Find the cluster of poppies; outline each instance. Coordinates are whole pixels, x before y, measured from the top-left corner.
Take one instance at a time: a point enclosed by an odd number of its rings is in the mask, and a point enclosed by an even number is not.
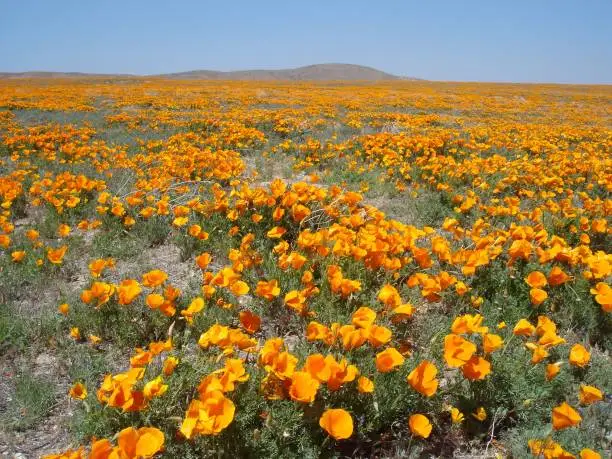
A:
[[[498,406],[484,396],[503,360],[538,376],[540,384],[552,393],[555,380],[568,379],[573,390],[546,399],[552,433],[525,444],[536,457],[573,457],[559,442],[556,431],[579,428],[590,404],[606,404],[606,384],[588,372],[610,362],[601,350],[612,310],[610,224],[612,183],[609,122],[594,99],[610,100],[596,88],[577,92],[548,87],[544,93],[528,88],[391,83],[373,87],[365,85],[171,83],[161,81],[133,83],[33,86],[25,99],[13,82],[0,85],[0,125],[0,259],[0,271],[24,269],[59,276],[78,265],[81,248],[101,233],[134,239],[158,230],[166,243],[178,244],[198,286],[183,286],[170,266],[117,278],[123,257],[89,257],[84,264],[91,277],[73,297],[58,306],[69,343],[103,352],[114,345],[107,325],[119,316],[140,340],[120,371],[100,376],[95,390],[75,380],[70,397],[97,402],[84,411],[102,413],[124,428],[83,448],[48,457],[152,457],[169,445],[223,438],[243,414],[255,437],[273,421],[267,410],[290,405],[313,438],[331,437],[330,447],[392,431],[397,420],[420,446],[450,428],[469,438],[474,423],[491,438],[504,433],[487,427]],[[22,125],[12,109],[95,111],[105,107],[105,125],[134,136],[130,145],[110,141],[104,130],[86,125]],[[279,164],[291,166],[298,177],[261,177]],[[366,424],[363,408],[390,416],[386,425]],[[386,199],[403,205],[396,220],[382,212]],[[378,188],[392,191],[383,199],[371,200]],[[585,445],[581,458],[599,457],[597,453]],[[45,226],[24,215],[45,214]],[[77,322],[76,310],[97,320]],[[590,316],[589,328],[573,319]],[[402,385],[397,395],[388,396],[389,387]],[[428,218],[414,215],[418,206]]]

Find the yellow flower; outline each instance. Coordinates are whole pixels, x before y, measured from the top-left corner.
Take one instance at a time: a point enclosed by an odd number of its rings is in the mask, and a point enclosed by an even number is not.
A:
[[[487,419],[487,415],[486,411],[484,407],[478,407],[477,409],[472,415],[474,418],[481,422],[485,421]]]
[[[143,391],[143,393],[146,399],[151,399],[155,397],[158,397],[164,394],[168,390],[168,385],[164,384],[161,376],[159,376],[145,384]]]
[[[78,327],[72,327],[70,331],[70,336],[77,341],[80,341],[81,337],[81,335]]]
[[[71,388],[69,392],[69,394],[72,398],[77,399],[84,400],[87,396],[87,391],[86,386],[79,382],[74,384]]]
[[[459,424],[463,422],[464,420],[464,416],[458,408],[454,407],[453,406],[450,410],[451,418],[453,424]]]
[[[16,263],[21,262],[24,258],[26,254],[26,252],[24,251],[13,251],[11,254],[12,261]]]
[[[361,393],[372,393],[374,390],[375,386],[373,382],[368,378],[364,376],[360,376],[357,381],[358,385],[358,391]]]

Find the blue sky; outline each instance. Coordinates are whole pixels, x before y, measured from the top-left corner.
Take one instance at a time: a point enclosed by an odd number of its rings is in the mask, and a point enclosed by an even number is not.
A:
[[[37,70],[148,74],[203,69],[223,70],[288,68],[316,63],[337,62],[367,65],[392,73],[437,80],[593,83],[612,83],[612,0],[416,1],[356,0],[248,1],[66,0],[0,0],[0,71],[20,71]]]

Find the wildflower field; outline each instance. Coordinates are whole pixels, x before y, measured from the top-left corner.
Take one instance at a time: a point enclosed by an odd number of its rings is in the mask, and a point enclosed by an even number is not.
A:
[[[597,458],[611,455],[612,239],[612,87],[405,82],[365,83],[205,82],[97,78],[77,80],[0,80],[0,453],[49,458],[248,457],[488,457]]]

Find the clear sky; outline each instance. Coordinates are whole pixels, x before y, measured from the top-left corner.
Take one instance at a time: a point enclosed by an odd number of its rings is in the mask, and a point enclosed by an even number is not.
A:
[[[317,63],[339,62],[366,65],[395,74],[436,80],[594,83],[612,83],[612,0],[458,0],[454,1],[362,0],[207,1],[167,0],[0,0],[0,71],[26,71],[33,70],[149,74],[201,69],[224,70],[288,68]]]

